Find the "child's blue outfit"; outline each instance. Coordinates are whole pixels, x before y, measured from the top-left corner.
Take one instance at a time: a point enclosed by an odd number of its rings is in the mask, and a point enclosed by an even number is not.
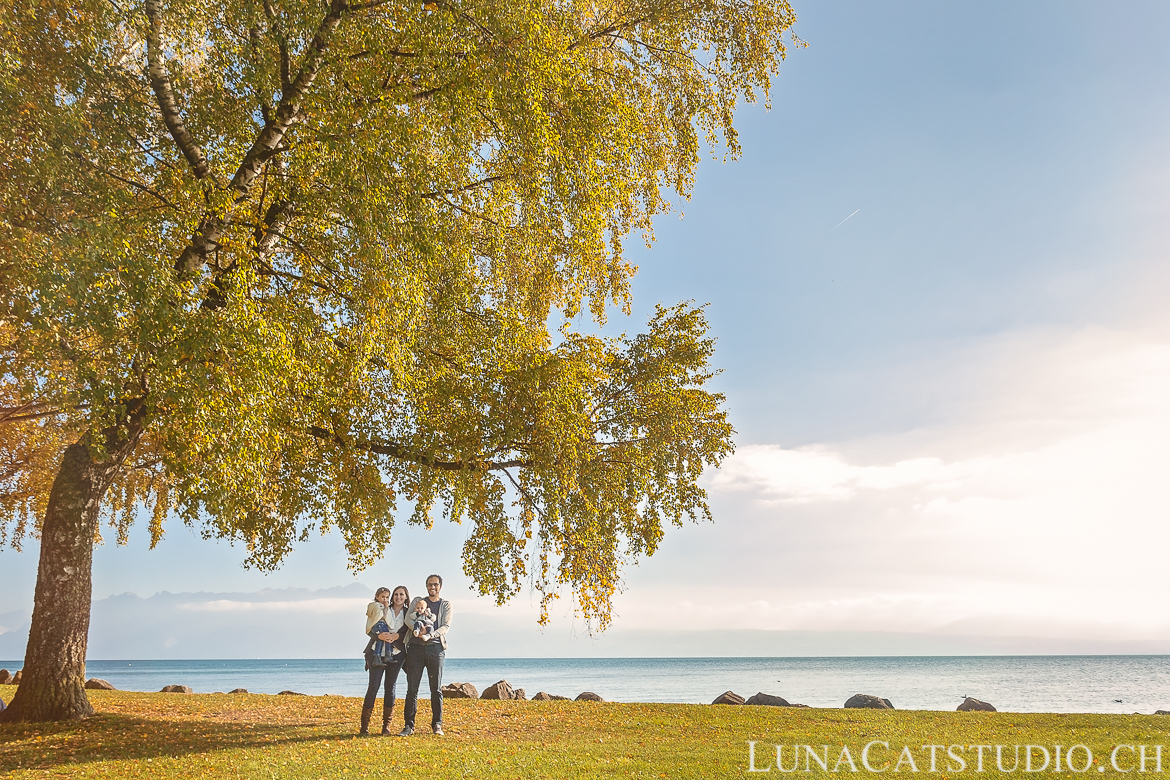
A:
[[[393,643],[376,638],[379,633],[391,633],[391,627],[383,620],[379,620],[374,625],[369,632],[371,636],[375,638],[373,649],[375,656],[380,657],[385,664],[393,656]]]

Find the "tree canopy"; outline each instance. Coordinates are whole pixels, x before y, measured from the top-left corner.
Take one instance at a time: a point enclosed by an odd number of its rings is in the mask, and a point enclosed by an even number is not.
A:
[[[631,236],[652,240],[651,219],[688,193],[704,145],[739,151],[732,119],[738,100],[766,97],[795,17],[786,0],[634,0],[504,3],[494,0],[76,0],[3,5],[0,22],[0,530],[14,546],[50,522],[70,479],[70,446],[90,477],[75,503],[104,505],[120,541],[140,506],[152,508],[151,536],[156,543],[173,516],[211,536],[244,541],[250,564],[268,569],[311,532],[339,531],[355,570],[371,564],[388,545],[398,509],[428,528],[437,513],[470,524],[464,567],[481,592],[503,601],[531,581],[547,599],[568,586],[583,616],[604,628],[623,562],[655,550],[666,524],[710,515],[698,477],[733,447],[722,396],[707,388],[713,346],[701,306],[660,306],[643,333],[617,338],[590,336],[577,325],[629,307],[632,268],[622,249]]]

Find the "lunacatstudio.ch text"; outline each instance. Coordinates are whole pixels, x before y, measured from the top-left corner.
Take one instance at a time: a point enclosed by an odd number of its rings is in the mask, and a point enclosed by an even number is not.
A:
[[[1065,745],[998,745],[984,744],[962,745],[925,744],[918,746],[891,746],[889,742],[875,740],[858,747],[802,744],[772,745],[748,740],[748,773],[795,772],[941,773],[984,772],[994,771],[1002,773],[1080,773],[1113,771],[1119,773],[1163,773],[1163,745],[1119,744],[1096,752],[1084,744]]]

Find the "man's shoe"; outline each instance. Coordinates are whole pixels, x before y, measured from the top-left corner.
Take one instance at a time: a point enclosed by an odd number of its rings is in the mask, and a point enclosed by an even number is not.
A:
[[[434,724],[432,728],[433,733],[438,736],[443,736],[444,732],[441,724]]]
[[[413,733],[413,728],[410,726],[404,726],[404,728],[399,732],[397,736],[402,737],[410,737]]]

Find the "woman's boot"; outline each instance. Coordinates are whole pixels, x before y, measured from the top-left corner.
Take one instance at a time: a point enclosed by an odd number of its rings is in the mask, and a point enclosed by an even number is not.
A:
[[[394,703],[383,700],[383,711],[381,736],[391,736],[390,725],[394,707]]]
[[[360,727],[359,736],[369,736],[369,725],[374,709],[372,706],[370,707],[363,707]]]

